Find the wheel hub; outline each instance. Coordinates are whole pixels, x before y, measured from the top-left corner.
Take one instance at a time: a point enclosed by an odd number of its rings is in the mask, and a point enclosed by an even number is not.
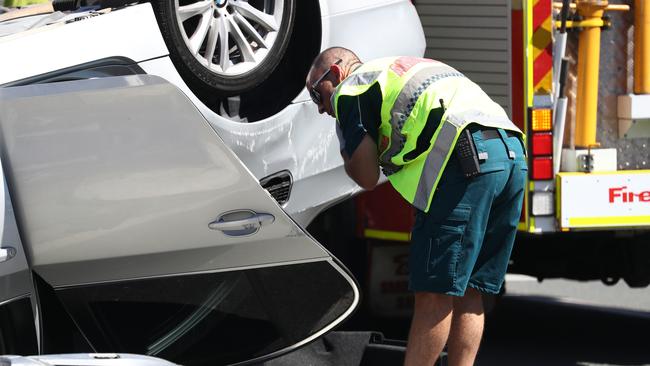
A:
[[[283,16],[284,0],[266,0],[252,4],[247,1],[237,0],[187,0],[180,6],[179,0],[174,0],[177,20],[186,45],[191,54],[202,64],[212,72],[221,75],[236,76],[245,74],[260,65],[268,54],[278,36]]]

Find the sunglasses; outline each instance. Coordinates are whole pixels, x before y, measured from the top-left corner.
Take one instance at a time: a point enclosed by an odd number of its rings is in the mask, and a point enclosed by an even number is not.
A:
[[[312,100],[315,104],[320,105],[322,102],[321,94],[317,91],[315,89],[322,80],[330,73],[331,69],[331,67],[330,67],[312,84],[309,93]],[[338,59],[337,61],[332,64],[334,65],[339,65],[342,61],[342,59]]]

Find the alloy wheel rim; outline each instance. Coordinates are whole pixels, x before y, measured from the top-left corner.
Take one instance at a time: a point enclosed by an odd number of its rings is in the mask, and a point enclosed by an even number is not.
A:
[[[282,23],[284,0],[174,0],[176,17],[181,34],[190,53],[204,66],[214,73],[226,76],[238,76],[249,72],[261,64],[267,56],[278,38],[278,34]]]

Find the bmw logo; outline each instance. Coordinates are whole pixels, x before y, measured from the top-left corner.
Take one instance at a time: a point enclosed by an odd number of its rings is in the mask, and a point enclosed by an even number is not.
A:
[[[215,5],[220,8],[224,7],[227,3],[228,0],[213,0],[215,1]]]

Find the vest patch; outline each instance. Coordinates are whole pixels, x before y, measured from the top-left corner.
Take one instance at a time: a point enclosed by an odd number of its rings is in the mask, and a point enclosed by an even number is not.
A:
[[[414,57],[398,57],[393,63],[390,67],[390,69],[400,76],[404,75],[410,69],[414,66],[419,63],[426,62],[431,63],[435,62],[434,60]]]

